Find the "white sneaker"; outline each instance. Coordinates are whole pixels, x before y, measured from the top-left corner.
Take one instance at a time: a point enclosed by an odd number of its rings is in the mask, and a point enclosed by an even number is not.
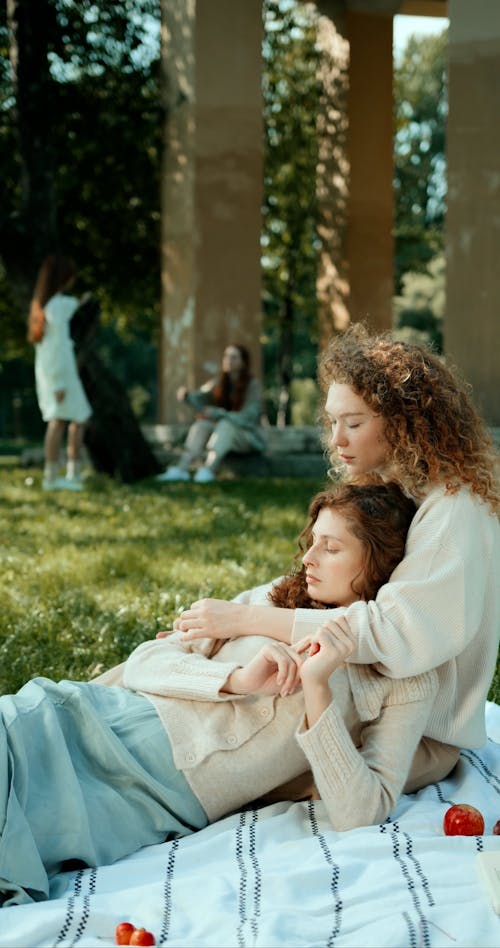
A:
[[[155,479],[158,482],[180,482],[178,481],[186,482],[192,480],[189,472],[184,469],[177,466],[171,466],[164,472],[156,476]]]
[[[80,479],[68,479],[64,477],[57,477],[53,479],[44,479],[42,483],[42,489],[45,491],[59,490],[82,491],[83,488]]]
[[[194,482],[200,484],[206,484],[215,481],[215,476],[213,472],[210,468],[204,467],[199,468],[194,477]]]
[[[55,479],[44,478],[42,482],[42,489],[45,491],[50,491],[60,489],[59,480],[60,482],[61,478],[53,478]]]
[[[70,478],[66,477],[60,479],[64,482],[61,485],[61,489],[73,491],[83,491],[83,485],[81,479],[78,477],[74,477]]]

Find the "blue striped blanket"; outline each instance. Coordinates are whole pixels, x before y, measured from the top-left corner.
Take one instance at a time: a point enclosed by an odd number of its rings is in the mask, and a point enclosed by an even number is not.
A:
[[[114,944],[114,927],[126,919],[155,933],[156,944],[182,948],[342,948],[471,948],[497,948],[500,943],[500,917],[495,914],[478,875],[476,853],[500,848],[500,837],[492,835],[492,827],[500,817],[500,706],[487,705],[488,744],[479,751],[464,751],[452,776],[413,795],[404,796],[386,823],[341,833],[331,830],[321,801],[278,804],[237,813],[187,838],[153,846],[110,866],[68,873],[65,895],[43,903],[0,909],[0,948],[38,948],[72,946],[80,948],[105,948]],[[485,834],[480,837],[445,837],[442,830],[443,813],[453,802],[466,802],[479,808],[485,817]]]

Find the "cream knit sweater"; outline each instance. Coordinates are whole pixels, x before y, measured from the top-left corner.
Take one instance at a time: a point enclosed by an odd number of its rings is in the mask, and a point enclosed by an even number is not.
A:
[[[453,495],[446,495],[443,488],[435,488],[420,505],[410,528],[404,558],[372,603],[357,602],[343,611],[357,640],[357,653],[351,661],[367,664],[378,663],[379,670],[393,678],[402,678],[435,668],[439,677],[439,690],[424,734],[444,743],[471,748],[482,746],[486,742],[485,702],[497,659],[500,633],[500,523],[488,508],[465,488]],[[318,611],[299,609],[295,613],[292,641],[297,641],[318,625]],[[327,617],[334,618],[337,610],[331,610]]]
[[[393,681],[364,666],[340,667],[330,679],[334,700],[311,730],[305,729],[302,691],[288,697],[238,696],[220,693],[230,673],[253,657],[265,640],[254,637],[225,641],[201,640],[184,645],[176,632],[167,639],[143,642],[123,664],[95,680],[102,684],[118,684],[147,696],[156,708],[171,741],[175,764],[183,773],[212,822],[310,769],[334,827],[340,830],[384,820],[392,810],[404,786],[436,693],[437,679],[435,672],[404,680]]]

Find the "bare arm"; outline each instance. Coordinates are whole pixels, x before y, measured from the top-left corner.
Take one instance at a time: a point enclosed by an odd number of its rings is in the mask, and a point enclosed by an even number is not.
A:
[[[273,608],[263,605],[251,605],[215,599],[202,599],[195,602],[174,621],[174,629],[183,633],[182,640],[187,642],[199,638],[210,637],[223,639],[254,635],[264,635],[290,645],[295,611],[284,608]]]

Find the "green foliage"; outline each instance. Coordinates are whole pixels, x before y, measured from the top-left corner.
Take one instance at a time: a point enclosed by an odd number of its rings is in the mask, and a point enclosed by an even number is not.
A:
[[[0,6],[0,146],[2,154],[2,200],[0,208],[0,316],[3,331],[1,397],[11,377],[20,380],[15,392],[9,390],[7,421],[0,410],[0,434],[14,434],[12,397],[22,399],[25,433],[34,433],[39,421],[28,377],[32,369],[32,352],[25,342],[26,311],[34,275],[27,251],[36,236],[49,232],[49,220],[34,221],[29,212],[27,155],[36,145],[29,118],[46,139],[40,181],[50,180],[55,228],[60,245],[73,253],[81,269],[81,289],[98,294],[109,337],[102,341],[143,416],[155,411],[155,380],[160,284],[160,169],[165,116],[160,93],[159,0],[123,0],[118,4],[70,0],[39,0],[33,10],[43,27],[39,38],[46,37],[47,80],[36,103],[37,74],[31,75],[33,97],[28,96],[29,115],[21,122],[10,65],[5,3]],[[318,341],[316,278],[318,255],[316,181],[318,146],[316,124],[320,99],[316,37],[317,8],[297,0],[265,0],[263,7],[265,23],[263,93],[265,146],[262,251],[264,329],[262,341],[266,401],[269,417],[274,421],[280,396],[295,379],[315,378]],[[396,287],[404,296],[403,277],[408,271],[424,272],[443,245],[446,92],[444,35],[411,40],[395,72]],[[30,0],[15,0],[29,12]],[[402,325],[402,332],[416,327]]]
[[[401,291],[402,277],[408,271],[425,271],[429,261],[442,251],[444,242],[443,227],[445,212],[446,181],[445,177],[446,163],[445,155],[447,106],[446,67],[447,43],[447,29],[440,34],[428,36],[410,36],[402,57],[395,65],[394,76],[395,123],[395,281],[397,294]]]
[[[298,534],[304,523],[309,499],[323,485],[314,480],[224,481],[207,488],[190,485],[160,485],[144,482],[133,487],[119,486],[103,477],[92,476],[89,488],[81,494],[41,492],[39,472],[27,475],[21,469],[0,467],[0,692],[12,692],[33,675],[87,679],[99,668],[118,664],[140,642],[169,627],[179,611],[201,596],[231,597],[246,588],[269,580],[291,567]]]
[[[90,289],[100,300],[104,327],[99,342],[102,357],[130,392],[138,415],[152,421],[156,413],[156,340],[160,292],[159,255],[160,156],[164,122],[159,86],[159,0],[126,0],[118,5],[43,0],[36,9],[47,41],[38,54],[48,60],[50,74],[47,89],[38,90],[36,74],[29,79],[39,109],[43,111],[40,133],[47,138],[47,165],[44,177],[49,178],[58,244],[74,256],[80,269],[78,294]],[[0,371],[0,436],[38,436],[43,428],[34,392],[33,349],[26,341],[26,317],[34,276],[31,264],[33,234],[49,234],[49,222],[33,221],[28,196],[33,183],[29,176],[31,148],[36,149],[35,133],[22,144],[23,112],[15,98],[16,91],[8,64],[9,38],[3,9],[0,13],[0,93],[3,190],[0,214],[0,316],[2,323],[2,365]]]
[[[436,351],[443,352],[443,322],[446,289],[445,284],[446,272],[444,256],[441,254],[430,261],[426,273],[408,271],[402,278],[402,293],[394,299],[394,313],[395,337],[410,343],[431,344]]]
[[[318,423],[319,405],[319,389],[315,380],[311,378],[297,378],[292,381],[290,389],[291,401],[291,418],[292,424],[297,426],[314,425]]]
[[[265,38],[264,47],[263,98],[265,135],[262,253],[265,372],[269,403],[276,407],[280,387],[288,386],[292,378],[316,376],[317,330],[316,282],[318,245],[317,232],[316,168],[318,157],[316,122],[320,91],[317,72],[315,12],[309,4],[266,0],[264,7]]]
[[[35,107],[42,113],[41,133],[46,138],[44,156],[47,161],[42,181],[49,181],[58,245],[74,255],[81,270],[83,288],[98,293],[106,320],[139,327],[154,335],[158,314],[159,287],[160,159],[164,120],[159,87],[159,0],[122,0],[121,4],[77,3],[72,0],[43,0],[37,9],[47,45],[37,53],[49,62],[49,81],[43,91],[38,88],[35,75],[28,77],[33,98],[40,95]],[[16,91],[8,65],[8,33],[0,12],[0,104],[4,120],[2,127],[3,150],[2,165],[3,184],[0,238],[16,293],[22,281],[25,298],[35,274],[28,270],[34,235],[52,232],[50,222],[31,219],[29,162],[37,141],[22,139],[23,107],[14,97]],[[0,284],[0,309],[6,307]]]

